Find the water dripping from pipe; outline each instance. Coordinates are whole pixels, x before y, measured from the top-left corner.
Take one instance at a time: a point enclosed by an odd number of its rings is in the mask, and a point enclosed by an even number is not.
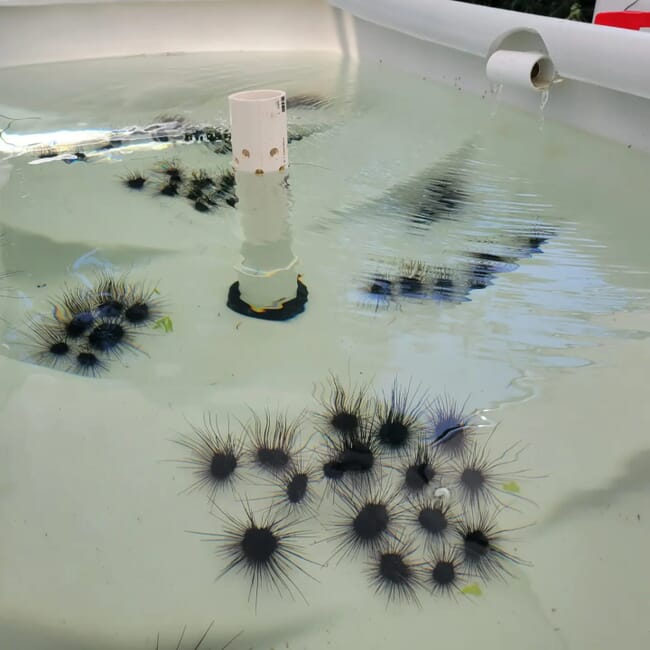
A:
[[[491,93],[493,98],[492,105],[492,109],[490,115],[491,118],[493,118],[497,115],[498,109],[499,104],[503,89],[503,83],[491,83]]]
[[[539,131],[543,130],[544,126],[544,110],[549,100],[550,92],[548,88],[544,88],[540,93],[539,121]]]

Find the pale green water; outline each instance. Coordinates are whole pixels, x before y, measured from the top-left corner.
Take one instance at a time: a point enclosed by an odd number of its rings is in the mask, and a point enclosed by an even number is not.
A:
[[[590,364],[616,366],[620,346],[645,343],[647,330],[642,317],[619,327],[612,315],[647,312],[650,286],[645,184],[650,165],[646,155],[501,108],[497,103],[372,67],[356,68],[327,57],[273,55],[150,57],[0,70],[3,115],[40,118],[12,123],[6,134],[146,125],[161,113],[182,114],[189,122],[226,123],[228,93],[250,87],[274,87],[332,98],[322,109],[289,111],[290,125],[319,131],[290,146],[291,246],[310,292],[306,312],[283,325],[243,318],[225,307],[226,293],[235,279],[242,234],[238,211],[225,206],[203,215],[186,200],[124,189],[119,177],[173,157],[188,169],[224,170],[230,159],[198,143],[67,165],[59,161],[31,166],[34,156],[9,157],[0,164],[0,271],[18,271],[0,285],[3,345],[0,360],[0,506],[3,533],[0,545],[0,646],[11,648],[154,648],[159,631],[161,648],[174,647],[184,625],[189,626],[184,646],[192,647],[212,620],[216,621],[202,648],[219,648],[241,630],[232,648],[393,648],[426,643],[451,648],[549,648],[608,647],[575,614],[559,631],[551,613],[557,586],[573,591],[568,607],[608,613],[614,622],[631,617],[626,648],[641,648],[647,639],[648,569],[640,556],[626,588],[597,600],[582,582],[562,583],[578,538],[589,542],[594,519],[563,520],[559,542],[553,535],[553,516],[570,496],[592,488],[605,503],[613,477],[625,474],[625,459],[644,456],[648,416],[642,405],[628,404],[622,380],[592,397],[621,411],[619,431],[598,430],[587,415],[566,426],[582,397],[567,391],[541,407],[544,391],[566,377],[592,377]],[[319,582],[295,576],[307,602],[262,592],[256,612],[244,576],[230,575],[214,582],[225,562],[188,530],[218,531],[203,493],[179,494],[193,479],[174,461],[184,455],[172,442],[208,412],[245,418],[249,408],[318,409],[312,393],[330,372],[387,391],[395,378],[420,384],[434,396],[445,391],[472,409],[499,409],[489,417],[501,423],[490,443],[497,453],[520,439],[529,445],[518,465],[545,479],[522,482],[523,493],[537,504],[500,514],[504,528],[534,525],[516,532],[515,552],[534,566],[512,566],[515,577],[482,585],[483,596],[447,598],[418,593],[421,606],[387,602],[368,585],[361,559],[307,569]],[[84,378],[24,363],[31,350],[24,345],[25,318],[51,310],[49,302],[65,288],[91,280],[99,269],[130,273],[132,279],[156,284],[175,329],[171,334],[152,330],[138,340],[146,354],[127,354],[101,378]],[[405,259],[454,269],[459,284],[471,250],[512,256],[512,235],[532,228],[552,233],[535,255],[517,255],[518,268],[492,276],[493,285],[468,293],[463,301],[394,297],[385,302],[362,291],[374,273],[396,278]],[[463,196],[456,210],[435,223],[416,224],[409,218],[425,179],[450,174],[462,179]],[[614,558],[648,538],[639,499],[648,486],[642,470],[626,497],[636,513],[621,547],[607,547]],[[324,538],[335,511],[326,499],[308,529]],[[321,564],[331,555],[331,545],[307,542],[305,556]],[[240,496],[265,493],[257,480],[240,485]],[[613,350],[607,360],[592,358],[595,345]],[[606,556],[585,569],[597,574]],[[223,506],[237,513],[237,504],[228,497]],[[612,440],[604,449],[590,440]]]

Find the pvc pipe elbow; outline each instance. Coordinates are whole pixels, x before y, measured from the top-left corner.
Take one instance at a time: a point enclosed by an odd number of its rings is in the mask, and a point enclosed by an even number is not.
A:
[[[555,66],[549,57],[545,53],[532,51],[519,51],[502,49],[496,51],[488,58],[486,66],[486,75],[492,83],[541,91],[547,89],[554,80],[556,76]]]

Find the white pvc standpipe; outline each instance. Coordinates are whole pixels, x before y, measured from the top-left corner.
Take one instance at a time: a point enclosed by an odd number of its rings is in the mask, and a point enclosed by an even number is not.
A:
[[[284,174],[266,174],[260,177],[246,173],[239,173],[237,177],[238,208],[244,238],[241,249],[242,261],[236,268],[241,299],[256,310],[278,309],[287,301],[296,297],[297,287],[297,274],[295,267],[298,261],[291,249],[291,235],[288,220],[288,199]]]
[[[545,54],[538,52],[503,50],[498,50],[489,57],[486,67],[486,76],[493,83],[516,87],[532,89],[540,91],[548,88],[555,78],[555,70],[551,61]]]
[[[256,90],[236,93],[229,96],[233,162],[236,171],[260,174],[265,173],[283,171],[288,166],[287,134],[286,93],[278,90]]]
[[[237,267],[240,299],[257,312],[278,309],[297,295],[297,274],[295,268],[298,260],[292,252],[290,230],[288,222],[287,169],[288,165],[286,95],[282,90],[257,90],[235,93],[229,97],[233,162],[236,173],[236,185],[239,201],[237,205],[244,237],[241,250],[242,260]]]

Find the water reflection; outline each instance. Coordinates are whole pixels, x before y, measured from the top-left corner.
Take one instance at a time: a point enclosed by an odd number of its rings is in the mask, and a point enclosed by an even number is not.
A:
[[[421,260],[383,261],[383,271],[361,274],[360,291],[366,296],[360,302],[380,307],[401,299],[430,299],[434,301],[455,303],[469,301],[471,291],[486,289],[493,284],[497,274],[517,271],[520,259],[543,253],[542,248],[556,232],[554,228],[537,224],[527,228],[523,224],[511,232],[504,232],[500,240],[473,242],[472,249],[460,252],[454,265],[430,265]],[[375,262],[379,268],[382,264]]]
[[[110,159],[140,151],[155,151],[179,145],[202,144],[217,155],[232,153],[232,146],[230,128],[226,123],[195,123],[180,115],[161,115],[145,126],[134,125],[108,130],[100,129],[81,129],[67,128],[40,133],[22,133],[13,124],[16,120],[9,119],[8,123],[0,132],[0,154],[7,158],[24,155],[32,155],[31,165],[62,161],[69,164],[75,162],[87,162],[98,159]],[[330,128],[326,122],[306,123],[304,121],[288,125],[288,142],[293,143]]]

